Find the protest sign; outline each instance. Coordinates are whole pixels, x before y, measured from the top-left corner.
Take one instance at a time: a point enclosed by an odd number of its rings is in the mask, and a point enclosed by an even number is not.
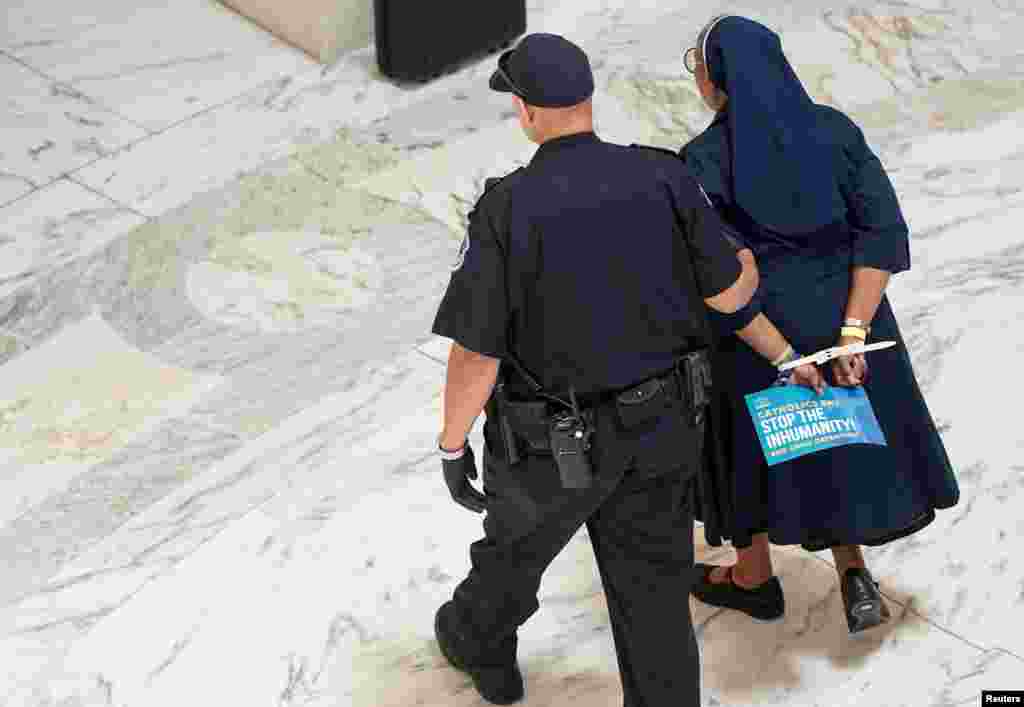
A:
[[[744,396],[767,462],[770,466],[821,450],[849,444],[869,444],[885,446],[886,442],[865,392],[863,388],[828,387],[820,396],[808,387],[793,385],[774,387]]]

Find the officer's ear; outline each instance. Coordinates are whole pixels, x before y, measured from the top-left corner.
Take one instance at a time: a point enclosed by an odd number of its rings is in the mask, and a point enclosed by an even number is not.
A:
[[[527,103],[519,96],[513,96],[514,100],[516,104],[520,119],[523,123],[528,125],[534,123],[535,119],[535,113]]]

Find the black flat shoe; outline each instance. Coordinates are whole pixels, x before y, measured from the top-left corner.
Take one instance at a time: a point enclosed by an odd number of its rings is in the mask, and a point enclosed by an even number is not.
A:
[[[841,581],[841,589],[849,631],[853,636],[882,625],[890,619],[890,612],[878,589],[878,584],[867,569],[857,568],[850,568],[845,573]]]
[[[470,676],[476,689],[483,699],[493,704],[508,705],[520,701],[524,695],[524,682],[516,660],[517,639],[514,633],[493,649],[481,652],[479,645],[461,630],[455,604],[449,600],[439,608],[435,620],[435,634],[441,652],[452,666]]]
[[[731,565],[727,571],[727,581],[720,583],[713,583],[709,576],[716,566],[699,563],[694,566],[699,575],[692,592],[693,596],[706,604],[740,611],[758,620],[765,621],[777,620],[783,616],[785,607],[783,591],[778,578],[774,576],[754,589],[746,589],[735,584]]]

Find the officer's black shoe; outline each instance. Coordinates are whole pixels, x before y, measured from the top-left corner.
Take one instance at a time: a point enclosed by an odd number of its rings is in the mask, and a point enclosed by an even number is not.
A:
[[[472,640],[465,632],[461,630],[455,604],[450,600],[440,607],[435,617],[435,633],[441,652],[453,667],[469,674],[478,692],[486,701],[500,705],[514,704],[524,697],[524,685],[522,676],[516,661],[517,638],[515,632],[503,640],[500,645],[481,656],[476,657]]]
[[[888,621],[891,615],[878,589],[878,583],[874,581],[869,571],[861,568],[849,568],[845,573],[841,581],[841,589],[849,632],[855,636],[870,629],[880,626]]]
[[[697,580],[692,591],[693,596],[705,603],[714,606],[737,610],[761,621],[773,621],[783,616],[785,608],[783,592],[778,578],[774,576],[754,589],[746,589],[735,584],[732,574],[732,566],[728,570],[727,581],[719,583],[712,582],[710,575],[715,566],[699,563],[694,566],[697,573]]]

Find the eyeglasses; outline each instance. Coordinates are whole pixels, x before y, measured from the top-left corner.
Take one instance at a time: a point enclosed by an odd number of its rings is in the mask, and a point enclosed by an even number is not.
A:
[[[514,94],[515,95],[525,99],[524,93],[515,83],[510,76],[505,66],[509,57],[512,52],[507,52],[499,58],[497,69],[497,72],[500,76],[511,88]]]
[[[684,68],[691,74],[695,74],[697,65],[697,47],[690,47],[684,54]]]

